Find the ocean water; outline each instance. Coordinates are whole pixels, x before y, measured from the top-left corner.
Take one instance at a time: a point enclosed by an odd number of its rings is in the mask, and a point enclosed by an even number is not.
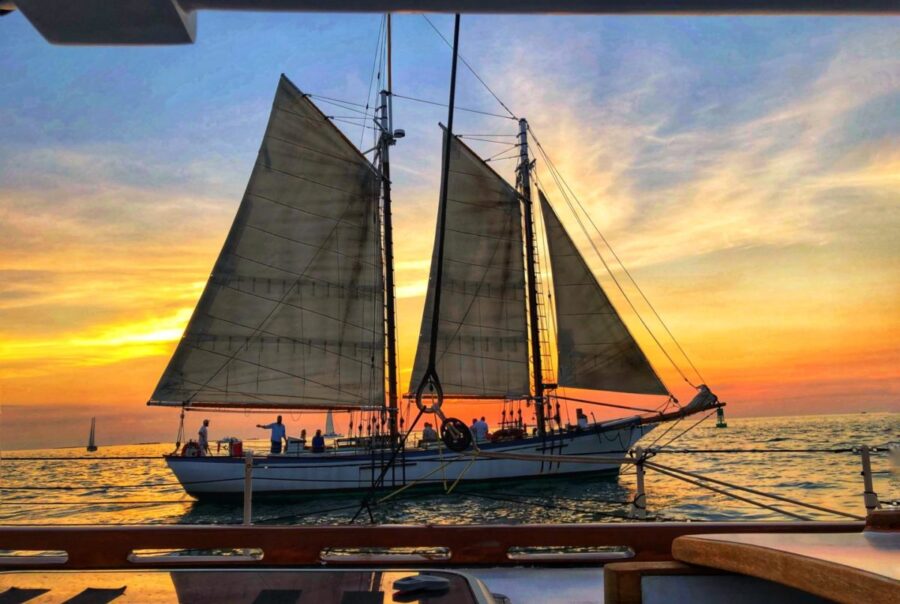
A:
[[[687,470],[739,485],[854,514],[864,515],[860,455],[852,452],[779,453],[786,449],[838,450],[865,444],[872,446],[900,442],[900,414],[865,414],[741,419],[729,419],[727,429],[717,429],[712,418],[680,437],[652,460],[662,465]],[[172,444],[150,444],[102,447],[89,461],[68,459],[87,456],[83,448],[5,452],[0,459],[0,524],[171,524],[184,523],[217,524],[240,523],[242,514],[241,504],[201,503],[187,497],[159,456],[172,450]],[[492,487],[460,485],[452,494],[408,492],[373,508],[374,521],[382,523],[541,523],[629,521],[627,504],[635,495],[635,475],[628,467],[618,477],[540,480]],[[650,470],[646,474],[647,509],[652,520],[792,520],[779,511],[761,508]],[[349,522],[359,507],[359,495],[320,495],[273,503],[255,502],[252,515],[256,524],[341,524]],[[872,455],[876,493],[887,506],[900,500],[900,447],[893,452]],[[840,517],[744,494],[809,519],[838,521]],[[664,427],[646,436],[640,445],[664,444],[691,424],[688,419],[663,436]],[[698,449],[753,450],[749,452],[697,453]],[[150,459],[109,459],[124,456],[154,457]],[[370,522],[366,512],[358,521]],[[18,460],[23,457],[52,459]]]

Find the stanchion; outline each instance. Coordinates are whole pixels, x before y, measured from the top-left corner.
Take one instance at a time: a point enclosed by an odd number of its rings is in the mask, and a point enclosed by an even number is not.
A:
[[[253,452],[248,450],[245,455],[243,503],[243,525],[252,525],[252,483],[253,461]]]
[[[641,519],[646,519],[646,499],[644,477],[644,465],[643,461],[644,455],[644,451],[642,447],[636,447],[634,450],[634,455],[636,459],[635,467],[636,471],[636,491],[635,496],[632,502],[631,516]]]
[[[862,474],[864,482],[864,503],[868,517],[874,511],[879,508],[879,502],[878,497],[874,489],[871,466],[870,453],[870,448],[866,445],[861,445],[860,450],[862,465]]]

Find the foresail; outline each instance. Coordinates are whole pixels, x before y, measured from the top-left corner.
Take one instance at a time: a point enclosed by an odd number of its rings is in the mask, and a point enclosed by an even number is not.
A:
[[[254,407],[368,407],[384,404],[384,351],[382,263],[378,214],[379,182],[373,167],[324,115],[283,75],[258,157],[232,227],[189,324],[149,403]]]
[[[558,382],[560,386],[640,394],[668,394],[667,390],[623,322],[541,191],[540,200],[548,244],[553,278],[557,322],[558,368]]]
[[[437,372],[446,395],[498,398],[527,396],[529,392],[528,356],[521,210],[517,193],[464,144],[454,137],[450,147],[444,257],[437,356]],[[409,392],[415,391],[428,366],[435,278],[437,243],[436,239],[428,291]]]

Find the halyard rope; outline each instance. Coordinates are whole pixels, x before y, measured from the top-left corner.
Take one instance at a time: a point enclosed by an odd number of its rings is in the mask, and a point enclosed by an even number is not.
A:
[[[746,492],[759,496],[765,497],[798,506],[846,517],[857,520],[864,520],[864,517],[857,515],[813,504],[802,502],[795,499],[781,496],[738,485],[704,475],[680,469],[662,465],[649,461],[645,461],[645,466],[664,473],[669,472],[683,475]],[[682,480],[684,479],[669,473],[669,476]]]

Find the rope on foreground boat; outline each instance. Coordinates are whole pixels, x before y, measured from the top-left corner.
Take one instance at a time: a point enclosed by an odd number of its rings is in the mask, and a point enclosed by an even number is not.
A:
[[[841,511],[777,495],[738,485],[704,475],[647,461],[643,463],[648,467],[671,477],[693,483],[704,488],[710,488],[709,486],[686,480],[682,475],[724,486],[741,491],[810,509],[833,514],[857,520],[866,520],[862,516]],[[733,494],[723,493],[729,496],[734,496]]]
[[[685,470],[648,461],[652,457],[659,453],[659,450],[636,448],[632,453],[633,457],[612,458],[588,456],[548,455],[485,452],[475,447],[473,451],[473,462],[476,456],[488,458],[524,461],[542,461],[573,463],[603,463],[634,464],[638,469],[638,474],[641,478],[644,466],[664,475],[721,494],[730,498],[801,520],[812,520],[811,518],[771,505],[730,492],[711,485],[717,484],[728,488],[779,501],[800,507],[856,520],[866,520],[862,516],[765,492]],[[639,516],[643,516],[645,512],[645,495],[641,479],[639,479],[638,491],[631,503]],[[890,443],[886,446],[866,448],[867,451],[880,450],[885,452],[891,450]],[[857,447],[842,451],[856,453],[861,452],[863,448]],[[874,496],[877,507],[877,496],[867,488],[866,495]],[[871,477],[871,469],[864,468],[863,475],[868,472]]]
[[[753,500],[718,488],[685,478],[658,468],[655,468],[657,472],[670,477],[675,478],[702,488],[704,488],[731,498],[782,514],[803,521],[810,521],[813,519],[777,507]]]

